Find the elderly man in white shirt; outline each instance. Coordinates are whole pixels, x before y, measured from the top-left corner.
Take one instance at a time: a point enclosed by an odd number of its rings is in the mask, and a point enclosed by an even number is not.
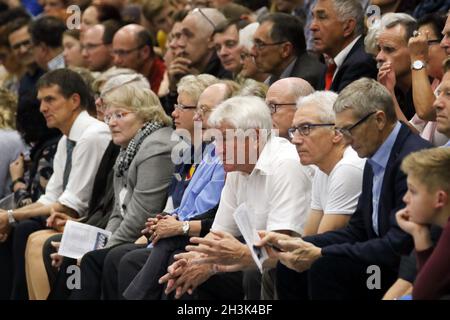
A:
[[[241,262],[243,266],[254,265],[249,247],[234,238],[242,236],[232,214],[244,204],[257,230],[268,230],[290,234],[302,234],[305,220],[309,209],[313,172],[312,168],[301,165],[295,147],[285,139],[271,135],[272,122],[269,110],[261,99],[254,97],[234,97],[222,103],[210,116],[209,123],[218,130],[216,151],[221,156],[227,176],[220,203],[211,232],[204,238],[193,238],[193,243],[206,244],[202,246],[188,246],[187,249],[195,252],[182,254],[175,258],[182,258],[169,267],[170,272],[161,279],[163,282],[171,279],[166,294],[175,289],[177,298],[186,292],[190,293],[198,286],[210,278],[215,273],[215,266],[203,257],[202,253],[211,254],[225,262]],[[243,269],[236,268],[228,271],[237,271]]]
[[[45,228],[45,218],[55,211],[74,218],[83,218],[87,212],[88,204],[92,191],[93,181],[103,154],[111,138],[108,126],[89,115],[86,110],[92,99],[88,87],[77,73],[67,69],[58,69],[47,73],[37,82],[38,98],[41,102],[40,110],[44,116],[49,128],[58,128],[64,135],[59,142],[54,160],[54,172],[47,185],[46,192],[37,202],[18,209],[5,211],[0,209],[0,242],[14,241],[14,251],[10,250],[8,243],[0,244],[0,256],[8,257],[8,251],[11,259],[1,259],[0,270],[7,264],[14,262],[14,275],[9,272],[1,272],[0,287],[5,288],[8,282],[13,281],[13,293],[10,298],[21,299],[27,299],[23,261],[23,257],[28,236],[33,232]],[[12,238],[8,240],[8,235],[14,230]]]

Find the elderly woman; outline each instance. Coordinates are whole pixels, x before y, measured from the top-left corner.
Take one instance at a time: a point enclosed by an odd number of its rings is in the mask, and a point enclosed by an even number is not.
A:
[[[172,132],[170,119],[164,112],[157,97],[151,90],[138,85],[133,81],[113,89],[104,94],[102,98],[105,107],[104,120],[110,127],[113,142],[121,147],[114,169],[114,179],[113,183],[115,202],[113,210],[106,227],[112,234],[105,249],[97,250],[88,253],[81,259],[81,289],[72,291],[70,299],[99,299],[101,282],[104,262],[111,248],[120,244],[131,243],[139,238],[142,227],[147,219],[163,211],[167,196],[167,192],[173,172],[173,164],[170,157],[174,143],[170,139]],[[53,288],[62,292],[52,294],[52,298],[65,298],[68,293],[66,288]],[[64,282],[57,285],[66,286]]]

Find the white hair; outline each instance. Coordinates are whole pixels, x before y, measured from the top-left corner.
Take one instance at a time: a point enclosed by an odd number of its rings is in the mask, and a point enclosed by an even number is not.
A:
[[[245,130],[252,129],[265,129],[268,135],[272,127],[271,115],[269,109],[262,98],[251,96],[237,96],[226,100],[217,106],[210,116],[208,122],[211,127],[218,127],[225,122],[237,129]]]
[[[307,105],[313,105],[315,112],[318,116],[321,123],[335,123],[336,116],[334,111],[333,106],[338,96],[339,95],[331,91],[317,91],[309,95],[301,97],[297,100],[297,110]]]
[[[418,27],[416,19],[410,15],[405,13],[394,13],[390,12],[383,15],[381,19],[381,26],[383,30],[392,28],[398,25],[402,25],[405,29],[405,39],[407,43],[409,39],[413,34],[413,33]]]
[[[101,93],[102,96],[106,95],[107,93],[120,87],[126,84],[130,84],[138,88],[146,89],[150,89],[150,85],[148,81],[142,74],[138,73],[132,74],[120,74],[114,75],[105,82],[102,88]]]
[[[220,80],[214,76],[209,74],[202,74],[198,75],[186,75],[178,82],[177,87],[177,91],[179,95],[183,92],[186,92],[194,101],[198,101],[198,99],[202,92],[209,86],[219,82]]]
[[[253,46],[253,36],[256,30],[259,26],[259,22],[255,22],[248,25],[239,31],[239,46],[243,46],[246,50],[251,50]]]
[[[344,21],[350,19],[355,19],[356,21],[355,29],[354,34],[359,35],[364,33],[364,11],[360,0],[333,0],[334,7],[338,17],[339,21]]]

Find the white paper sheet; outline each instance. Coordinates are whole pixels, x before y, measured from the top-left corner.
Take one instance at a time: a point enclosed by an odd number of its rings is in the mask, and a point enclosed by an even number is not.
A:
[[[250,250],[253,258],[261,273],[263,272],[263,266],[264,261],[268,258],[268,254],[265,248],[259,248],[254,246],[254,243],[260,240],[260,236],[259,236],[255,227],[252,220],[251,212],[249,212],[245,203],[242,203],[236,210],[234,214],[234,218],[237,225],[246,242],[246,243]]]
[[[85,253],[105,247],[106,244],[112,233],[109,231],[85,224],[73,221],[67,221],[62,238],[58,254],[69,258],[80,259]]]

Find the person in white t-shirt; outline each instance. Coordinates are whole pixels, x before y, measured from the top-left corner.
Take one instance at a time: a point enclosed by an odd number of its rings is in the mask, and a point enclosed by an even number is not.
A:
[[[358,157],[357,153],[350,147],[344,137],[334,130],[335,116],[333,105],[337,98],[337,94],[332,92],[318,91],[307,96],[300,98],[297,103],[297,109],[293,121],[293,126],[289,131],[292,142],[296,145],[302,165],[316,165],[317,167],[313,182],[311,208],[303,235],[312,235],[344,227],[355,210],[362,187],[362,179],[365,160]]]
[[[218,210],[210,233],[203,238],[191,238],[191,240],[214,245],[210,246],[188,246],[186,249],[194,251],[177,257],[182,258],[169,267],[172,272],[163,277],[162,281],[172,280],[167,288],[166,293],[176,289],[176,298],[186,292],[190,293],[198,286],[210,278],[216,272],[215,265],[204,259],[202,253],[215,253],[215,258],[223,259],[224,264],[241,263],[242,268],[226,270],[231,271],[243,270],[247,266],[255,266],[248,246],[236,240],[241,234],[232,214],[244,204],[256,230],[268,230],[293,235],[302,234],[304,224],[309,208],[313,169],[302,165],[299,160],[295,147],[283,138],[276,137],[271,134],[272,124],[269,108],[261,99],[254,97],[234,97],[223,102],[210,116],[209,123],[221,133],[216,138],[216,151],[223,161],[223,166],[227,175]],[[238,131],[245,131],[245,135],[241,138]],[[201,248],[206,248],[209,252],[201,252]],[[273,265],[271,260],[267,266]]]

